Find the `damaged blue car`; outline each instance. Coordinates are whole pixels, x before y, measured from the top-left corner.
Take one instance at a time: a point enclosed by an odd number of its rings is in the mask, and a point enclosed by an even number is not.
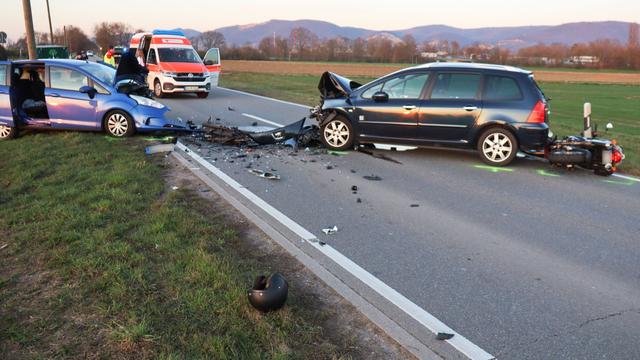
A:
[[[161,131],[166,130],[189,131],[189,127],[179,121],[168,119],[165,114],[171,109],[152,99],[146,85],[140,84],[133,80],[123,80],[115,83],[115,69],[101,64],[74,60],[48,59],[42,60],[0,61],[0,140],[16,137],[20,129],[49,129],[91,131],[103,131],[114,137],[124,137],[139,132]]]

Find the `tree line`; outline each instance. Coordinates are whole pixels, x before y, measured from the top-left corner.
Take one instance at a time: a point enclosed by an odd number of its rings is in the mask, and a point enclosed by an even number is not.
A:
[[[377,35],[367,38],[350,39],[345,37],[322,39],[307,28],[297,27],[291,30],[288,37],[272,35],[263,37],[258,44],[246,44],[242,45],[228,44],[222,34],[216,31],[206,31],[190,39],[193,45],[201,53],[212,47],[222,48],[222,57],[226,59],[369,62],[376,63],[420,63],[443,60],[448,61],[471,61],[528,66],[564,66],[627,69],[640,70],[640,30],[638,24],[630,24],[629,35],[626,45],[615,40],[605,39],[568,45],[558,43],[548,44],[539,44],[512,51],[507,48],[478,43],[462,46],[457,41],[439,40],[426,41],[419,44],[410,34],[399,38],[389,35]],[[36,44],[66,44],[71,54],[81,50],[105,50],[111,45],[120,45],[127,46],[133,33],[144,31],[121,22],[102,22],[95,25],[91,40],[80,28],[73,26],[66,26],[55,31],[51,40],[49,33],[36,33]],[[0,55],[4,52],[10,57],[18,57],[21,48],[26,55],[26,41],[24,37],[9,43],[6,50],[0,47]]]

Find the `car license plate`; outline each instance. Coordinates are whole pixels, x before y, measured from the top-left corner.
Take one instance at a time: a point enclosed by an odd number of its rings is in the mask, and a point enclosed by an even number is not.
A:
[[[185,90],[190,91],[198,90],[198,87],[196,86],[187,86],[186,85]]]

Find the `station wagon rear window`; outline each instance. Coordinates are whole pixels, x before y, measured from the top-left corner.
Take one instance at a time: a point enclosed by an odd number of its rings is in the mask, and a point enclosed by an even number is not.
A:
[[[7,85],[6,76],[7,65],[0,65],[0,86],[4,86]]]
[[[481,78],[481,75],[477,74],[451,73],[439,73],[437,76],[436,81],[431,94],[431,99],[476,99],[477,94]]]
[[[486,75],[485,79],[483,95],[483,99],[496,101],[501,100],[519,100],[523,98],[522,93],[515,79],[504,76]]]

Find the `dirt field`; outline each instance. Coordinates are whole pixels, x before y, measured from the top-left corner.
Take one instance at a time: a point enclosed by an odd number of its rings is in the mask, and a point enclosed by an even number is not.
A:
[[[355,76],[378,77],[404,67],[406,65],[349,63],[325,63],[303,62],[266,61],[225,60],[223,64],[223,72],[244,72],[290,74],[303,74],[318,75],[327,70],[346,76]],[[640,85],[640,73],[591,72],[538,71],[534,72],[537,80],[545,82],[601,83],[618,84]]]

